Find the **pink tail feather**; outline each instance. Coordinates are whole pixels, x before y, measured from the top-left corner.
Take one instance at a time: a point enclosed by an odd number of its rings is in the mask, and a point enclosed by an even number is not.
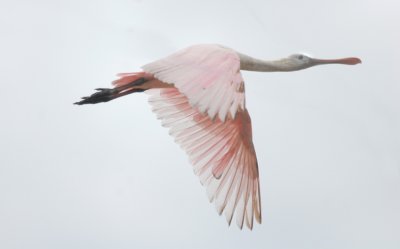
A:
[[[118,79],[113,81],[112,84],[113,85],[116,87],[120,87],[130,83],[141,78],[150,79],[152,78],[152,75],[145,72],[134,72],[130,73],[120,73],[116,75],[121,78]]]

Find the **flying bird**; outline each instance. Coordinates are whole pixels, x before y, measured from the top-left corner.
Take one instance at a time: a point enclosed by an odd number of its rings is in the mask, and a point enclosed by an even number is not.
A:
[[[206,188],[210,202],[214,202],[220,216],[223,212],[229,225],[235,215],[237,225],[242,229],[244,222],[249,229],[253,229],[253,219],[261,223],[261,205],[259,179],[259,172],[255,149],[252,140],[252,130],[250,117],[245,105],[245,86],[240,70],[264,72],[285,72],[301,70],[314,66],[328,64],[338,64],[353,65],[361,63],[360,59],[354,57],[338,59],[316,59],[304,54],[294,54],[282,59],[269,61],[254,58],[224,46],[213,44],[202,44],[188,47],[159,60],[150,63],[143,66],[140,72],[117,74],[120,78],[112,82],[114,88],[97,88],[95,93],[88,97],[83,97],[81,101],[74,103],[78,105],[106,102],[136,92],[145,92],[150,95],[149,102],[157,116],[162,121],[162,125],[169,128],[170,133],[178,144],[185,150],[189,157],[195,173]]]

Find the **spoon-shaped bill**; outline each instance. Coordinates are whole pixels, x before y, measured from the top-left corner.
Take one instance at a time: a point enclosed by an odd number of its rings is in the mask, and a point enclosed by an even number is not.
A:
[[[347,57],[349,58],[333,59],[313,59],[313,62],[316,64],[338,64],[355,65],[363,62],[358,58],[356,57]]]

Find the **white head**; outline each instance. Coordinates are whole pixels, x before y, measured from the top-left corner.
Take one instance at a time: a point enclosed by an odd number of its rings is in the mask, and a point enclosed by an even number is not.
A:
[[[295,71],[305,69],[313,66],[325,64],[336,64],[355,65],[361,63],[360,59],[355,57],[351,57],[338,59],[316,59],[304,54],[294,54],[287,57],[279,60],[269,61],[257,59],[251,57],[244,54],[238,53],[240,60],[240,66],[241,70],[255,71],[264,72],[276,72]]]

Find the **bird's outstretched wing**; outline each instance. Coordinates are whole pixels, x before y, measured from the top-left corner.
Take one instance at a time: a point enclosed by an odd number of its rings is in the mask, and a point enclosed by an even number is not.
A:
[[[195,45],[179,51],[167,57],[145,65],[142,68],[145,72],[153,74],[155,78],[166,83],[173,84],[182,93],[188,97],[190,105],[197,108],[200,112],[205,113],[213,120],[217,115],[220,120],[234,119],[237,112],[245,109],[244,90],[244,83],[240,71],[240,63],[239,56],[231,49],[216,45],[204,44],[206,45]]]
[[[200,181],[207,189],[209,200],[215,204],[220,215],[224,212],[229,225],[235,212],[236,214],[236,223],[241,229],[245,221],[248,228],[253,229],[253,217],[261,224],[261,211],[258,168],[256,156],[252,140],[251,122],[247,109],[239,110],[234,118],[223,121],[219,119],[213,120],[207,115],[190,105],[189,99],[176,88],[166,88],[164,89],[153,89],[145,91],[151,95],[149,99],[152,109],[162,121],[163,126],[168,127],[175,140],[187,153],[194,168],[194,172],[200,177]]]

